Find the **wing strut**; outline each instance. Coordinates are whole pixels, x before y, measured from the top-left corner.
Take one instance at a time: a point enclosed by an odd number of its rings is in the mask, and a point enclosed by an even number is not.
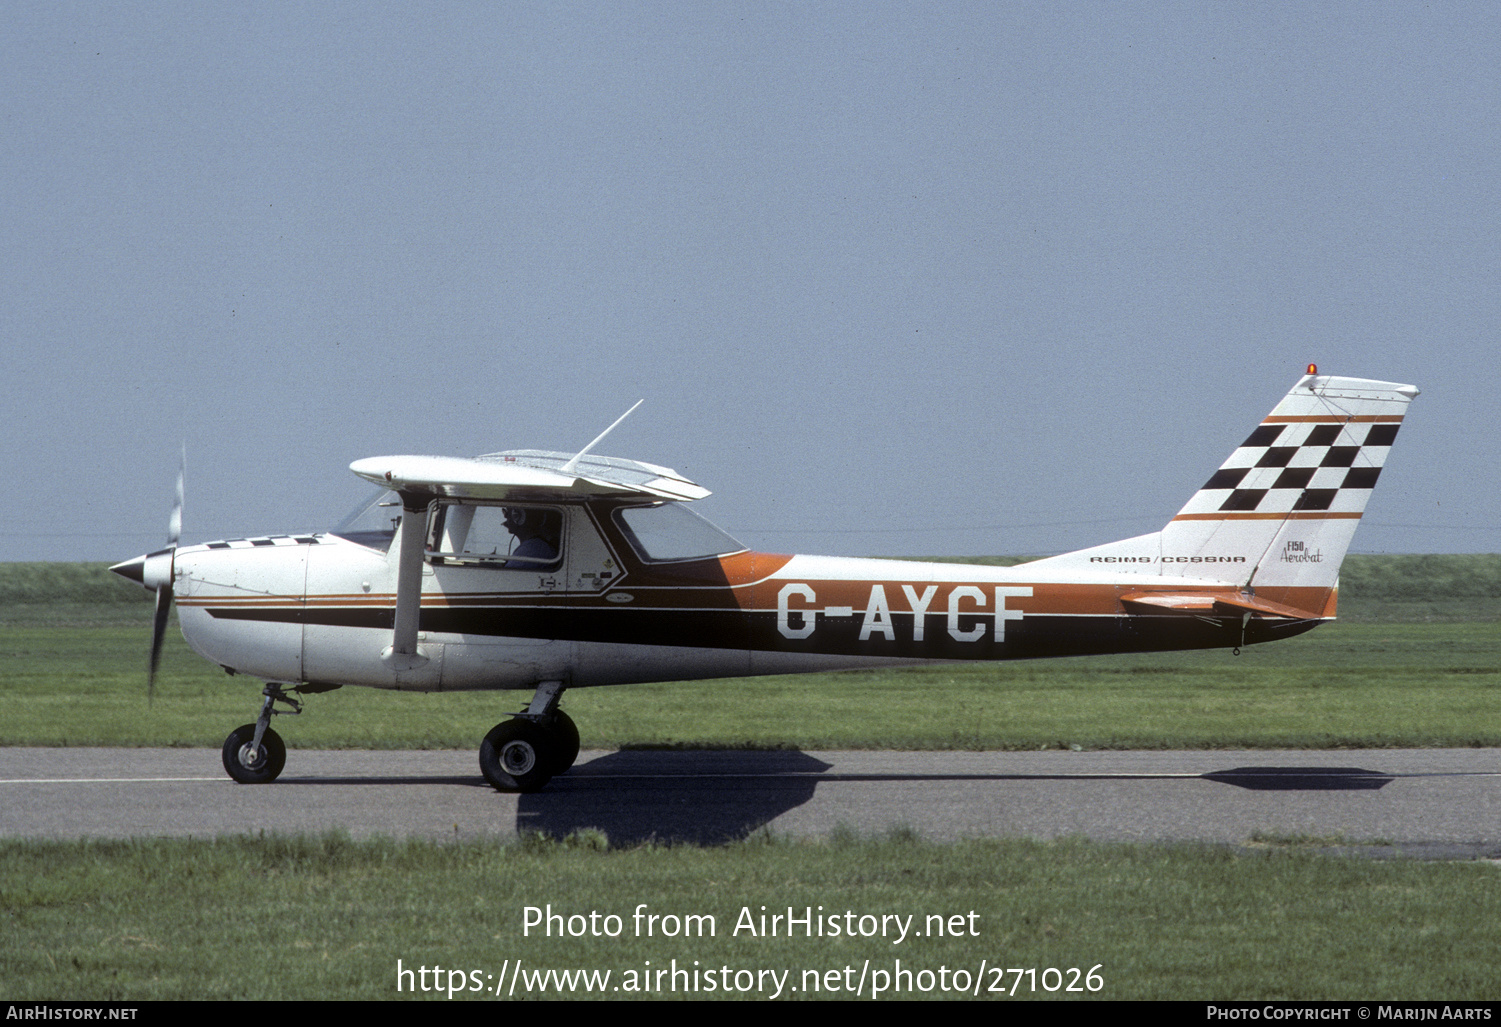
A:
[[[397,596],[394,617],[393,643],[391,647],[381,657],[401,669],[410,669],[426,662],[426,657],[418,652],[417,643],[421,598],[422,566],[430,498],[418,493],[402,492],[402,525],[398,564]]]

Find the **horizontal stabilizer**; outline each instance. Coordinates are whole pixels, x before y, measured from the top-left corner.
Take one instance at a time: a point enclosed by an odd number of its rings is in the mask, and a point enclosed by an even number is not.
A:
[[[1236,592],[1148,593],[1139,592],[1123,594],[1120,598],[1129,613],[1144,613],[1164,610],[1189,614],[1228,617],[1238,617],[1248,612],[1265,616],[1303,620],[1317,619],[1318,615],[1305,610]]]

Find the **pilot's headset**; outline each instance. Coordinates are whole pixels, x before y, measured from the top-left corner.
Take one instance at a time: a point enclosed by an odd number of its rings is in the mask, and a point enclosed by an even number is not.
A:
[[[508,507],[503,509],[503,521],[507,528],[514,534],[517,530],[528,526],[529,511],[525,508]]]

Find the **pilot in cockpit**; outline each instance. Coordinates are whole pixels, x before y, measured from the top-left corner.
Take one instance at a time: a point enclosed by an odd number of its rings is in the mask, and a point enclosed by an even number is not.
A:
[[[557,559],[561,534],[561,518],[557,511],[531,508],[506,507],[504,511],[504,525],[516,540],[504,569],[539,569]]]

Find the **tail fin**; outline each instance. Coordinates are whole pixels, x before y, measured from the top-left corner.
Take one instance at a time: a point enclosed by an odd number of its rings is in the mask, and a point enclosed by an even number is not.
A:
[[[1302,378],[1161,532],[1040,561],[1036,564],[1080,565],[1121,572],[1195,579],[1252,590],[1258,598],[1318,616],[1332,616],[1339,569],[1408,406],[1419,391],[1411,385],[1310,374]]]

